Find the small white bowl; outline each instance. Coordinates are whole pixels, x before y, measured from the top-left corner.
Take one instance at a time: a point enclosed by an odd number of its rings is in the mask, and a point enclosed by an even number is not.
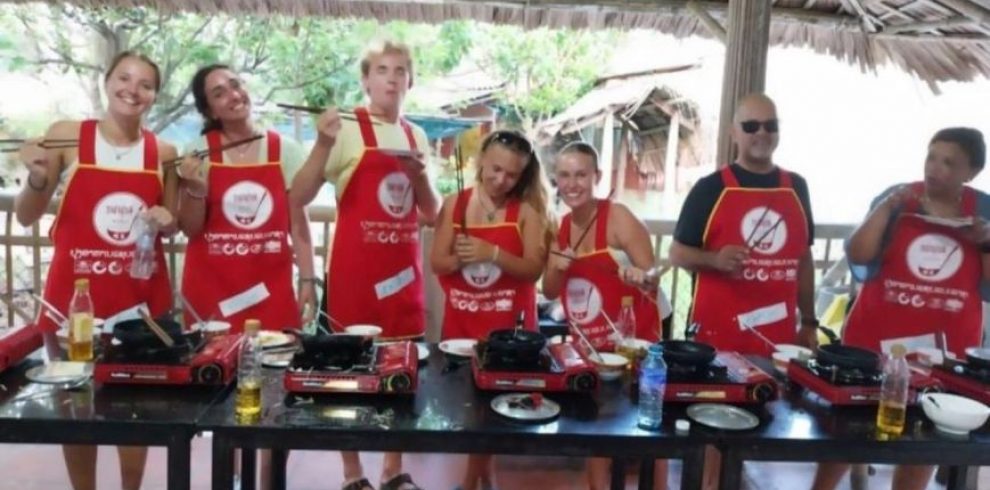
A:
[[[597,367],[599,378],[603,381],[610,381],[618,379],[621,377],[629,361],[626,357],[614,353],[600,352],[600,358],[592,356],[592,360]]]
[[[797,358],[790,353],[786,352],[774,352],[772,355],[772,360],[774,368],[781,374],[786,375],[787,373],[788,366],[791,360]]]
[[[775,347],[777,353],[783,353],[789,355],[790,358],[804,359],[812,357],[813,351],[810,349],[803,346],[792,344],[777,344]]]
[[[231,330],[231,325],[229,322],[214,320],[194,323],[190,326],[192,332],[200,331],[205,339],[209,339],[211,338],[229,334]]]
[[[935,424],[937,430],[954,435],[966,435],[971,431],[984,425],[990,415],[990,408],[984,404],[968,398],[956,395],[941,393],[928,393],[920,396],[920,402],[925,413]]]
[[[379,336],[383,331],[381,327],[374,325],[369,325],[359,324],[349,326],[344,329],[347,334],[373,338]]]

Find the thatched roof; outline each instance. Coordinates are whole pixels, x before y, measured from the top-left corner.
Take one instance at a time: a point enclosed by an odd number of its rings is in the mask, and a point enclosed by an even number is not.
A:
[[[697,131],[699,124],[698,103],[681,96],[678,92],[662,83],[663,74],[694,69],[699,65],[685,65],[636,73],[615,75],[599,80],[596,86],[564,111],[550,119],[542,122],[536,128],[537,140],[546,144],[558,135],[565,135],[601,121],[609,114],[615,114],[619,124],[624,124],[639,133],[654,133],[667,128],[674,113],[679,113],[682,134]]]
[[[990,76],[990,0],[775,0],[770,42],[776,45],[803,46],[847,60],[865,69],[886,63],[891,63],[928,81],[969,80],[978,75]],[[526,27],[652,29],[678,36],[713,36],[699,19],[698,7],[723,25],[728,3],[719,1],[649,0],[503,0],[496,1],[459,0],[68,0],[76,5],[129,7],[150,6],[167,11],[183,10],[204,13],[220,12],[270,14],[274,13],[298,16],[356,17],[434,23],[455,19],[470,19],[482,22],[522,25]],[[26,0],[0,0],[22,2]]]

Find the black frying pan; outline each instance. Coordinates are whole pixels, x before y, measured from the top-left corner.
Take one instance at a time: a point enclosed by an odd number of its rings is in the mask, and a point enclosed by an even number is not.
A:
[[[979,369],[990,369],[990,348],[971,347],[966,349],[965,351],[967,362],[973,367]]]
[[[684,366],[700,366],[709,364],[716,358],[716,352],[715,348],[709,345],[692,341],[667,340],[659,343],[663,348],[663,356],[666,363],[671,364],[676,364]]]
[[[819,364],[825,366],[834,366],[841,369],[857,369],[868,372],[876,372],[880,370],[880,356],[876,352],[856,347],[837,344],[833,343],[818,347],[816,359]]]
[[[129,348],[148,347],[160,347],[165,345],[149,327],[143,319],[134,319],[116,323],[113,329],[113,337],[120,341],[122,345]],[[155,319],[156,323],[174,340],[177,345],[183,343],[183,339],[198,345],[201,333],[197,331],[183,334],[181,324],[170,318],[163,317]]]

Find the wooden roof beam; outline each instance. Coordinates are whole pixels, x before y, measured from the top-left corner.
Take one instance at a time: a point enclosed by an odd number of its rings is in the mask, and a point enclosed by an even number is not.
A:
[[[990,25],[990,10],[984,8],[967,0],[937,0],[942,4],[954,10],[978,23]]]
[[[946,28],[954,28],[970,26],[974,24],[973,20],[964,16],[957,16],[952,18],[935,21],[921,21],[902,24],[889,25],[883,29],[883,32],[895,34],[905,32],[926,32]]]
[[[724,44],[727,42],[727,33],[724,27],[715,19],[709,14],[707,10],[694,1],[689,1],[686,8],[693,13],[708,30],[710,33]]]

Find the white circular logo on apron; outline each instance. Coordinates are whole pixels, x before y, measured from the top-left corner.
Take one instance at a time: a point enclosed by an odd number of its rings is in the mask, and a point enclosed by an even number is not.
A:
[[[273,198],[265,187],[253,181],[242,181],[228,188],[222,199],[222,210],[225,217],[235,227],[246,230],[256,229],[265,224],[271,216],[273,211]]]
[[[589,323],[598,317],[602,310],[602,297],[600,292],[596,286],[588,280],[581,278],[573,278],[567,281],[566,290],[566,304],[568,313],[571,320],[578,324],[584,325]]]
[[[473,263],[461,269],[462,276],[467,283],[478,289],[485,289],[497,282],[501,275],[501,269],[493,263],[489,262]]]
[[[143,200],[133,193],[127,192],[115,192],[107,195],[98,201],[93,211],[93,223],[98,235],[106,242],[114,245],[125,246],[133,244],[136,240],[135,224],[139,214],[147,208]]]
[[[747,240],[746,245],[756,252],[766,255],[771,255],[780,251],[787,242],[787,226],[781,214],[763,205],[750,210],[744,215],[741,225],[741,234]]]
[[[930,282],[939,282],[951,277],[961,268],[963,257],[963,251],[959,242],[952,238],[942,234],[930,233],[915,238],[907,248],[907,264],[910,271],[919,279]]]
[[[386,213],[395,218],[405,218],[413,208],[413,193],[411,183],[407,175],[403,171],[389,173],[381,180],[378,190],[378,199],[382,208]]]

